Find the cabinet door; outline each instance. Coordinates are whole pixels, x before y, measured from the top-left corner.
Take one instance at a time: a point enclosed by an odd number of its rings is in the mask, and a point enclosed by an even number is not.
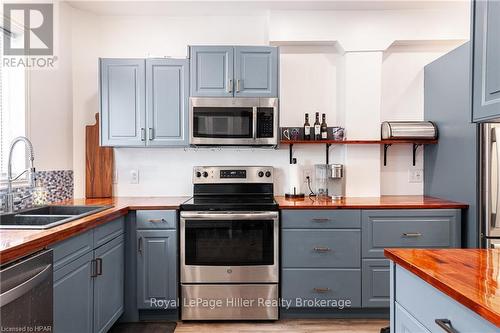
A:
[[[189,68],[187,59],[152,59],[146,61],[147,121],[147,145],[152,146],[188,146],[188,122]]]
[[[395,313],[395,332],[402,333],[430,333],[430,331],[428,330],[401,306],[397,302],[395,305],[396,310]]]
[[[93,296],[92,261],[93,256],[92,251],[59,269],[54,272],[54,332],[59,333],[90,333],[93,329]]]
[[[390,306],[390,261],[385,259],[362,259],[362,306],[366,308],[381,308]]]
[[[233,47],[229,46],[193,46],[190,48],[191,96],[210,97],[233,97]]]
[[[275,47],[262,47],[235,47],[235,96],[242,97],[277,97],[278,93],[278,49]]]
[[[177,243],[175,230],[137,230],[138,255],[137,264],[137,279],[138,297],[137,295],[138,308],[143,309],[153,309],[157,307],[164,308],[164,304],[155,302],[155,300],[160,300],[175,301],[177,298],[177,290],[176,247]]]
[[[474,37],[473,41],[474,49],[474,66],[473,83],[474,87],[473,96],[473,117],[474,121],[485,121],[496,118],[500,118],[500,19],[500,1],[491,0],[489,1],[474,1]]]
[[[94,280],[94,332],[107,332],[108,330],[120,316],[123,312],[124,304],[124,236],[122,235],[96,249],[94,253],[97,269],[97,276]]]
[[[100,80],[101,146],[145,146],[145,62],[143,59],[100,59]]]

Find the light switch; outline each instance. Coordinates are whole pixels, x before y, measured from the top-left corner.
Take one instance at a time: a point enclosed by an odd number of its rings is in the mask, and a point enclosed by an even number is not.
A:
[[[423,170],[421,169],[410,169],[409,171],[408,182],[411,183],[422,183],[423,181]]]

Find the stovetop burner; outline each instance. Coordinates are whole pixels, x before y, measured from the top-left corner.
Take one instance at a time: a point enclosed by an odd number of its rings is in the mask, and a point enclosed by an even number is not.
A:
[[[194,196],[180,206],[181,210],[198,211],[273,211],[278,210],[278,205],[273,196],[274,190],[273,182],[274,175],[274,171],[272,167],[249,166],[229,166],[225,167],[203,166],[193,168]]]

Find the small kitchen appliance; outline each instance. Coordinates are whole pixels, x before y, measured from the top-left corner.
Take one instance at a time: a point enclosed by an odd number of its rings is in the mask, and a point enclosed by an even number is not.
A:
[[[345,180],[344,165],[340,164],[328,164],[329,171],[328,176],[329,174],[328,185],[328,193],[330,197],[331,195],[332,200],[342,200],[345,196]]]
[[[180,269],[181,291],[181,320],[278,320],[279,242],[279,222],[278,205],[273,197],[274,188],[273,183],[274,171],[272,167],[244,166],[212,167],[207,165],[193,168],[194,196],[180,206]],[[207,303],[199,302],[206,299]]]

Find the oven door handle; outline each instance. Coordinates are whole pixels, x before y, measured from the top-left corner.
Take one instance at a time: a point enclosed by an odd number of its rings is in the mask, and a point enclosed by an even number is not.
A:
[[[242,220],[250,220],[273,219],[278,219],[278,212],[228,212],[224,213],[214,212],[186,212],[181,212],[181,218],[193,220],[199,219],[200,220],[233,220],[237,219]]]

